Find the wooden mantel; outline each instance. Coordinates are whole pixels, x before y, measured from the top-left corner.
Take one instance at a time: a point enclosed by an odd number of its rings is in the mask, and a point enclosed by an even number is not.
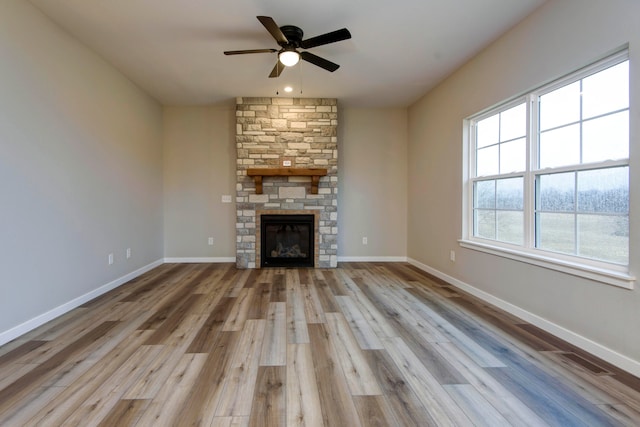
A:
[[[247,170],[247,176],[253,177],[254,179],[256,190],[256,194],[263,194],[262,182],[264,176],[310,176],[312,180],[311,194],[318,194],[318,190],[319,180],[321,176],[327,176],[327,169],[317,168],[251,168]]]

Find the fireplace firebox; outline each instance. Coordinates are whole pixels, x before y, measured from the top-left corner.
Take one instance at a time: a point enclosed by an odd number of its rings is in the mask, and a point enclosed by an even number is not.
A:
[[[314,233],[314,215],[279,215],[261,215],[260,219],[261,233],[261,267],[314,267],[314,248],[315,244]]]

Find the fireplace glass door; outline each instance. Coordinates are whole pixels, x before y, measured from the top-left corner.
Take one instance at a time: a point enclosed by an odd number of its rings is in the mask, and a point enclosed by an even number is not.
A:
[[[261,267],[314,267],[314,215],[261,215]]]

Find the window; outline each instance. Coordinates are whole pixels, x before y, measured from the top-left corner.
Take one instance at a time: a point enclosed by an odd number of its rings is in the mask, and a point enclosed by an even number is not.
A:
[[[628,276],[629,244],[629,67],[628,54],[626,50],[571,75],[468,119],[467,183],[463,245],[496,253],[505,254],[563,270],[576,269],[580,272],[605,272],[607,282],[622,281],[627,288],[633,279]]]

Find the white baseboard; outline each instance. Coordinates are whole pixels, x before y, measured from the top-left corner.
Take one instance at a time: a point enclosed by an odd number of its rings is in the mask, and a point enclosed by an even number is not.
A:
[[[231,262],[236,263],[236,257],[169,257],[164,259],[164,263],[227,263]]]
[[[406,262],[408,261],[407,257],[390,256],[386,257],[382,256],[366,256],[362,257],[344,256],[338,256],[338,262]]]
[[[453,285],[495,306],[524,320],[604,360],[636,376],[640,376],[640,362],[630,358],[602,345],[565,328],[539,316],[472,286],[418,261],[409,258],[408,262],[416,267]]]
[[[139,269],[125,275],[94,290],[72,300],[6,331],[0,333],[0,346],[27,333],[36,328],[66,313],[91,300],[149,271],[158,266],[163,264],[163,260],[158,260]]]

